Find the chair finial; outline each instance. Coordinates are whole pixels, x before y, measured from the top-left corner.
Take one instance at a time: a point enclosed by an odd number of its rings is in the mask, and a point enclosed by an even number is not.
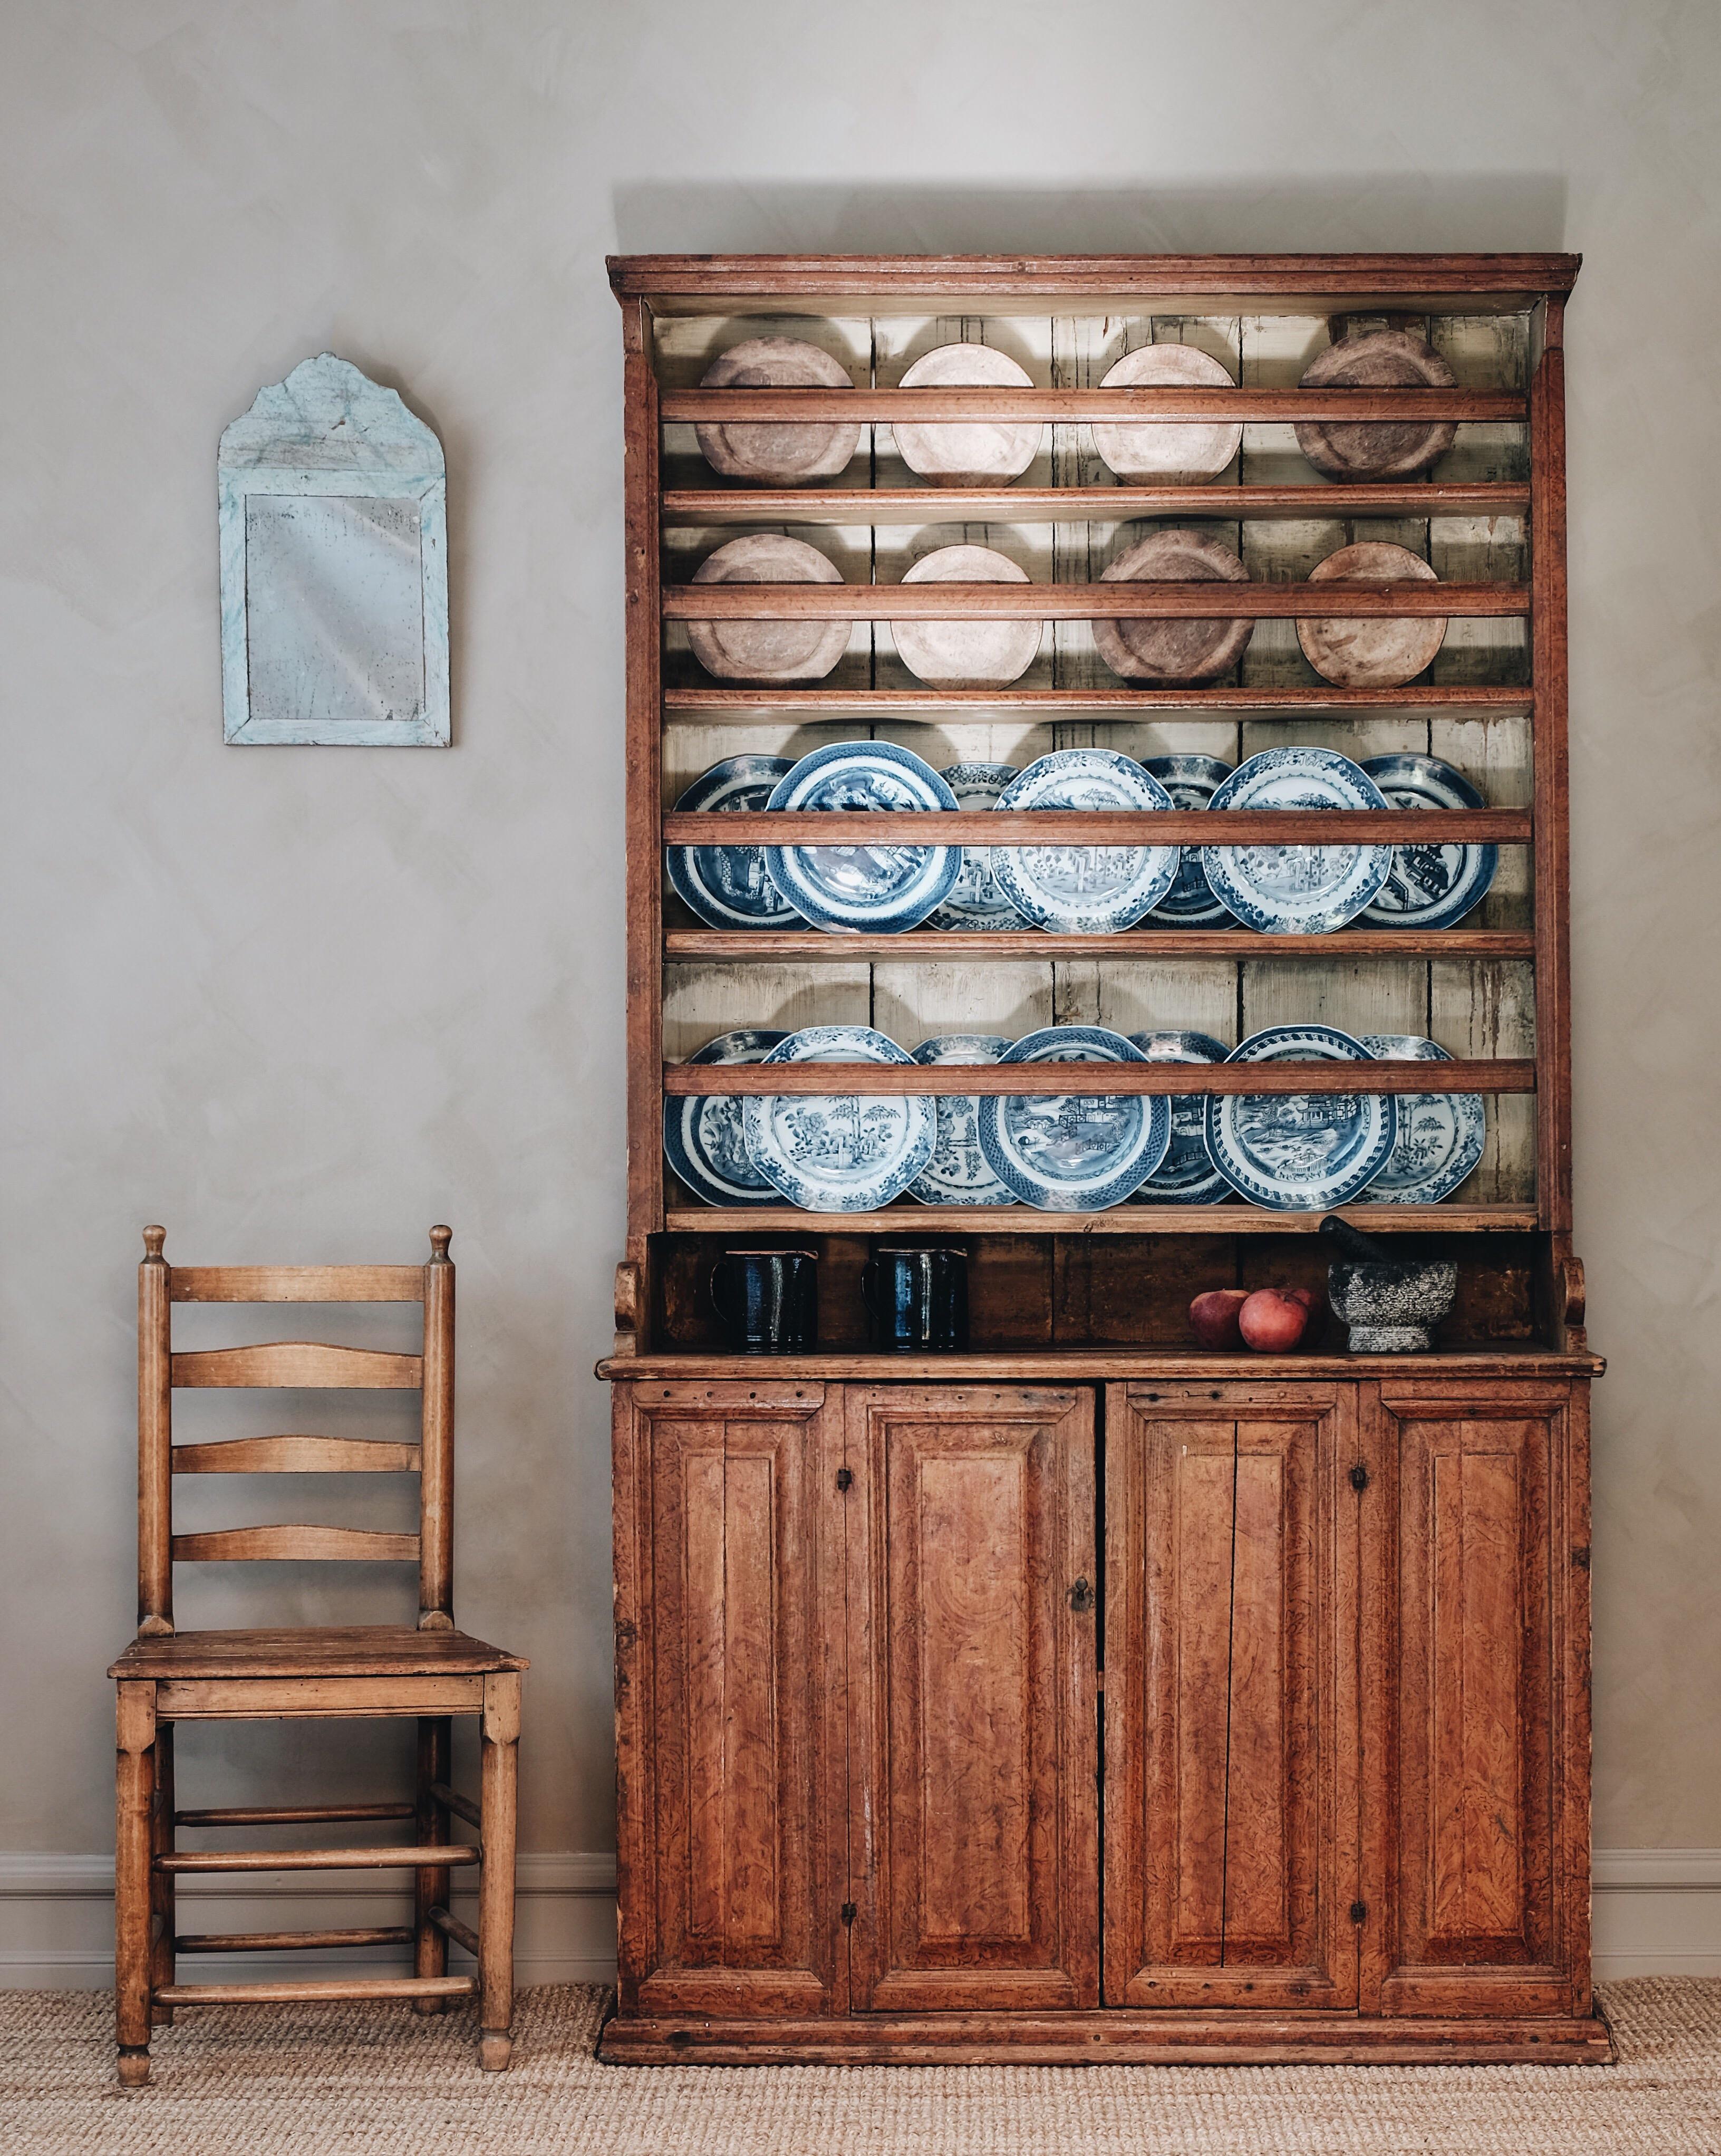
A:
[[[166,1231],[164,1227],[160,1225],[147,1225],[142,1231],[148,1261],[159,1261],[162,1260]]]
[[[429,1233],[433,1250],[433,1262],[448,1262],[449,1245],[452,1239],[452,1229],[445,1225],[432,1226]]]

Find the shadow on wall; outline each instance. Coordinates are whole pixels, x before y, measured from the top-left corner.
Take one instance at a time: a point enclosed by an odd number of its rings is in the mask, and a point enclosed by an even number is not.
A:
[[[899,183],[882,186],[771,181],[645,182],[617,187],[612,199],[620,252],[1044,253],[1447,250],[1557,251],[1565,244],[1566,181],[1557,174],[1358,175],[1117,188]]]

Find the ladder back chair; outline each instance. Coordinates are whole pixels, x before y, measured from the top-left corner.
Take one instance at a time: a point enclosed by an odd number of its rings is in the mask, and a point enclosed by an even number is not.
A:
[[[117,1681],[116,2011],[119,2080],[134,2088],[149,2082],[151,2034],[181,2006],[397,1997],[436,2014],[448,1999],[477,1997],[483,2068],[505,2068],[511,2049],[516,1751],[524,1660],[458,1632],[452,1614],[454,1276],[447,1226],[431,1229],[432,1258],[423,1266],[171,1267],[164,1259],[165,1229],[146,1227],[139,1287],[139,1635],[109,1671]],[[176,1810],[172,1735],[180,1722],[416,1717],[417,1785],[412,1802]],[[305,1558],[415,1563],[419,1583],[417,1625],[177,1632],[172,1591],[176,1562]],[[411,1926],[220,1935],[177,1933],[174,1883],[183,1874],[390,1869],[413,1871],[416,1902]],[[419,1532],[403,1535],[328,1526],[271,1525],[175,1535],[172,1518],[176,1475],[412,1472],[419,1476]],[[173,1445],[173,1391],[209,1387],[382,1389],[418,1391],[422,1412],[417,1444],[296,1434]],[[301,1341],[176,1353],[171,1338],[173,1304],[415,1303],[423,1305],[423,1353],[404,1354]],[[413,1948],[412,1974],[254,1983],[179,1984],[177,1955],[392,1944]],[[306,1850],[179,1851],[176,1828],[414,1821],[412,1844]],[[476,1717],[482,1745],[479,1803],[450,1788],[452,1717]],[[451,1913],[452,1871],[480,1867],[477,1931]],[[476,1976],[448,1974],[450,1938],[477,1958]],[[477,1830],[476,1843],[453,1840],[451,1815]]]

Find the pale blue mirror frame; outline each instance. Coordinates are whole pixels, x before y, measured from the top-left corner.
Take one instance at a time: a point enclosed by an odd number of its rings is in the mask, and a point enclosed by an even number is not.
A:
[[[445,465],[437,435],[407,410],[398,396],[330,352],[301,362],[284,382],[260,390],[250,410],[223,433],[218,462],[224,737],[232,744],[448,747],[450,738]]]

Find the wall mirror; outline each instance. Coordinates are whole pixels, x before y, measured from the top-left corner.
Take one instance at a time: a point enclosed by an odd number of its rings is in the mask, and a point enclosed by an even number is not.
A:
[[[259,393],[250,410],[223,433],[218,456],[224,734],[229,743],[447,747],[450,737],[444,459],[436,434],[407,410],[398,396],[331,353],[322,353]]]

